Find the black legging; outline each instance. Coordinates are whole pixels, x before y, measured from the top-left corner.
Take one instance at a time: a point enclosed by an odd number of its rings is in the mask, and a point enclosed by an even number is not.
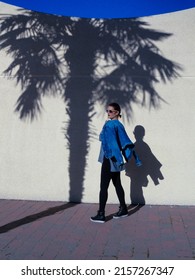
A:
[[[100,191],[99,197],[100,205],[99,210],[102,212],[104,212],[108,196],[108,189],[110,181],[111,179],[115,187],[116,193],[117,195],[121,206],[123,207],[126,205],[125,200],[125,196],[123,188],[121,182],[120,176],[120,172],[111,172],[110,169],[110,160],[104,157],[104,160],[102,164],[101,174]]]

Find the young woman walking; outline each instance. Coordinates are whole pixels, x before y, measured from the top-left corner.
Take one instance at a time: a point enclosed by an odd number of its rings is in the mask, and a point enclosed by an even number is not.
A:
[[[100,180],[99,205],[99,209],[96,216],[90,218],[92,222],[105,223],[105,209],[108,196],[108,188],[111,180],[112,180],[120,204],[118,212],[112,217],[116,219],[128,216],[127,206],[126,206],[124,190],[121,183],[120,172],[125,169],[125,161],[129,160],[133,154],[134,145],[128,136],[123,125],[119,120],[121,116],[121,109],[118,103],[110,103],[107,108],[108,119],[104,125],[100,134],[101,147],[98,161],[102,163],[101,173]]]

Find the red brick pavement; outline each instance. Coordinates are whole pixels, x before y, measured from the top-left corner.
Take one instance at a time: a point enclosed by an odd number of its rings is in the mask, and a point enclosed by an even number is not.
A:
[[[154,206],[148,205],[142,206],[129,206],[129,216],[118,220],[112,219],[112,214],[116,212],[118,207],[117,205],[107,205],[107,219],[105,224],[91,223],[90,217],[97,213],[97,204],[78,204],[59,202],[27,201],[17,200],[0,200],[0,259],[3,260],[66,260],[132,260],[164,260],[190,260],[195,259],[195,206]]]

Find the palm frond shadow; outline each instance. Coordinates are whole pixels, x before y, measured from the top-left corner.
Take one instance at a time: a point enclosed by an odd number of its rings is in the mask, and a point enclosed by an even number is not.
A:
[[[96,104],[99,103],[103,106],[112,101],[118,102],[121,106],[127,120],[133,117],[133,104],[137,104],[145,107],[158,109],[160,103],[165,101],[155,88],[155,84],[160,82],[167,83],[179,77],[182,68],[179,64],[164,57],[155,43],[169,38],[172,34],[155,30],[149,27],[146,22],[138,18],[105,20],[101,19],[88,19],[57,16],[23,10],[19,10],[17,15],[0,16],[0,50],[5,50],[8,56],[11,56],[13,60],[3,73],[14,79],[21,87],[21,94],[17,101],[15,110],[23,121],[29,118],[32,122],[42,111],[42,105],[43,97],[47,95],[51,96],[60,95],[65,104],[65,121],[67,125],[63,130],[69,152],[69,175],[70,179],[69,194],[69,201],[76,202],[81,202],[83,197],[85,173],[87,166],[87,159],[91,138],[94,134],[91,130]]]

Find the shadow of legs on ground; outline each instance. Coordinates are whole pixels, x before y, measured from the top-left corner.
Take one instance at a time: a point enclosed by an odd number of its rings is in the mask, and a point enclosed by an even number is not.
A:
[[[139,204],[132,204],[127,207],[128,211],[128,216],[130,216],[138,211],[140,211],[138,210],[144,206],[144,203],[143,205]],[[106,222],[107,222],[113,219],[113,215],[117,212],[115,212],[107,216],[106,217]]]

